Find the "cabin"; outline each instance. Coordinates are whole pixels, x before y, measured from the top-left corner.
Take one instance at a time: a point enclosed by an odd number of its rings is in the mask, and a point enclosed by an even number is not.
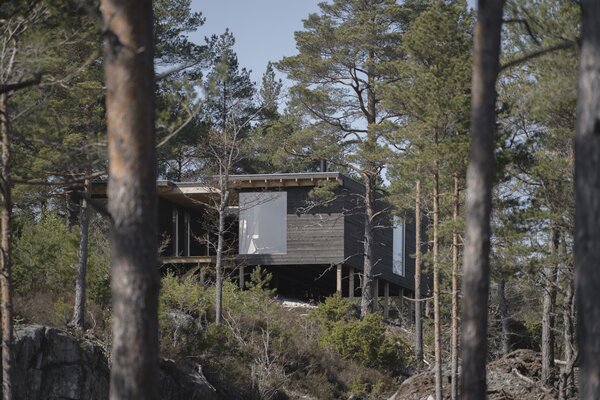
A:
[[[225,256],[227,269],[243,287],[252,268],[261,266],[273,274],[273,284],[281,295],[317,299],[339,292],[345,297],[359,297],[364,248],[363,242],[364,220],[362,197],[364,186],[356,180],[338,172],[316,172],[285,174],[234,175],[229,176],[230,200],[227,206]],[[185,268],[214,263],[216,237],[215,232],[216,214],[214,210],[220,200],[220,191],[209,177],[200,182],[158,181],[159,209],[160,261],[163,266]],[[390,297],[401,298],[414,297],[414,280],[415,226],[412,219],[393,216],[390,208],[382,201],[377,201],[377,208],[381,215],[375,234],[375,288],[386,314],[389,307]],[[92,194],[97,196],[105,193],[105,184],[95,184]]]

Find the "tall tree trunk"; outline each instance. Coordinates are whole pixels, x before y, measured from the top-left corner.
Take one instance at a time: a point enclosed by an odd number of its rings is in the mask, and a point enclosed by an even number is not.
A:
[[[434,339],[435,361],[434,369],[435,371],[435,388],[436,400],[442,400],[442,366],[441,343],[440,299],[439,250],[439,239],[438,235],[439,221],[439,174],[437,170],[437,160],[435,164],[433,188],[433,274],[433,291],[434,313]]]
[[[109,151],[108,202],[113,224],[112,231],[112,361],[110,391],[110,400],[133,399],[158,399],[158,305],[159,279],[157,265],[157,213],[154,92],[153,43],[153,16],[151,0],[101,0],[101,8],[104,24],[104,37],[107,122]]]
[[[86,282],[88,255],[88,250],[89,228],[91,214],[87,199],[90,194],[91,180],[89,177],[91,172],[91,168],[86,168],[86,177],[84,183],[83,199],[81,203],[80,212],[80,234],[76,282],[74,314],[71,324],[81,330],[84,330],[86,306]]]
[[[420,180],[416,180],[415,197],[415,273],[414,277],[415,283],[415,291],[414,295],[415,303],[415,354],[418,364],[421,365],[423,361],[423,336],[422,315],[421,292],[421,217],[421,184]]]
[[[564,356],[565,364],[561,371],[561,376],[559,388],[560,399],[565,400],[573,396],[575,387],[574,378],[574,368],[577,357],[575,348],[574,309],[573,279],[569,276],[565,280],[566,287],[563,302],[563,328]]]
[[[541,377],[543,384],[547,387],[552,388],[554,381],[554,345],[555,341],[554,335],[555,307],[557,292],[557,288],[558,266],[556,261],[556,257],[558,242],[558,232],[556,228],[552,226],[549,243],[551,260],[550,265],[545,268],[545,277],[543,297],[542,332],[542,341],[541,345],[542,363]]]
[[[374,189],[374,178],[369,174],[364,175],[365,187],[365,196],[364,231],[364,251],[363,274],[362,284],[361,307],[361,318],[365,318],[366,314],[373,311],[374,293],[374,278],[373,274],[374,254],[374,245],[373,222],[375,212]]]
[[[454,196],[453,219],[454,226],[452,236],[452,271],[451,275],[452,295],[452,316],[451,339],[451,399],[456,400],[458,395],[458,340],[459,328],[458,305],[459,298],[458,275],[459,239],[459,235],[457,227],[459,217],[460,199],[460,195],[459,178],[457,174],[454,174]]]
[[[478,0],[473,61],[471,127],[472,142],[467,176],[466,217],[465,223],[466,237],[464,249],[463,275],[462,340],[461,398],[467,400],[480,400],[485,398],[486,392],[487,326],[488,318],[489,272],[490,220],[494,162],[495,103],[496,97],[495,85],[499,71],[499,63],[502,17],[504,0]]]
[[[505,279],[500,279],[497,283],[497,289],[498,299],[499,311],[501,322],[502,344],[502,353],[505,357],[509,353],[511,348],[509,334],[509,324],[508,307],[506,299],[505,286]]]
[[[218,210],[218,234],[215,266],[216,272],[216,291],[215,314],[215,323],[220,324],[222,320],[222,300],[223,278],[223,262],[225,226],[226,209],[229,201],[229,189],[228,174],[221,173],[220,180],[220,189],[221,191],[220,202]]]
[[[578,317],[577,326],[581,366],[580,375],[580,399],[593,399],[600,398],[600,325],[600,269],[598,263],[600,259],[600,95],[600,83],[600,3],[596,0],[581,0],[582,24],[576,131],[575,146],[575,194],[576,200],[575,223],[575,236],[576,294]]]
[[[361,304],[361,319],[369,312],[373,311],[374,306],[373,302],[377,300],[378,293],[373,294],[374,286],[374,253],[375,243],[373,227],[375,216],[375,183],[379,169],[372,161],[366,160],[362,164],[363,171],[361,175],[364,181],[365,187],[364,201],[365,205],[364,224],[364,250],[363,273]],[[367,75],[368,84],[367,87],[367,111],[365,115],[367,122],[367,127],[368,133],[362,150],[368,154],[374,152],[377,146],[377,138],[374,131],[376,120],[376,100],[374,92],[374,88],[375,82],[373,76],[371,63],[369,65]],[[373,60],[375,56],[374,51],[370,50],[368,56],[369,60]]]
[[[11,243],[12,205],[12,190],[11,161],[10,130],[8,115],[8,94],[0,94],[0,139],[2,143],[2,148],[0,164],[1,192],[2,197],[0,215],[1,238],[0,245],[0,279],[1,303],[0,307],[2,335],[2,396],[4,400],[11,400],[13,396],[12,384],[14,363],[13,342],[13,313],[12,290],[12,248]]]

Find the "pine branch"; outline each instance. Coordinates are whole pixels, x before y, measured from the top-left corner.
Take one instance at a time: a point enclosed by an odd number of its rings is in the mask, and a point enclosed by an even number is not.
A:
[[[2,94],[15,91],[40,84],[42,75],[41,73],[36,73],[33,79],[23,81],[15,83],[3,84],[5,85],[0,85],[0,94]]]
[[[562,42],[555,45],[532,52],[509,62],[501,66],[501,71],[508,69],[521,64],[532,59],[539,57],[552,52],[562,50],[569,49],[577,45],[577,41],[566,40]]]

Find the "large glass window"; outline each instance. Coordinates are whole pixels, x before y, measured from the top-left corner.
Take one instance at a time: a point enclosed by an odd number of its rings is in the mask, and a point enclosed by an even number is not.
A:
[[[393,240],[393,272],[398,275],[405,276],[405,220],[399,217],[394,217]]]
[[[239,196],[239,203],[240,207],[239,216],[239,254],[285,254],[287,250],[287,192],[242,192]]]

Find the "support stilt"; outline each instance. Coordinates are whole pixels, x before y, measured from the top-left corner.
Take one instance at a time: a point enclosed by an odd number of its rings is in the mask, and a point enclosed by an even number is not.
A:
[[[384,299],[383,312],[384,320],[388,320],[389,318],[389,304],[390,306],[389,297],[389,282],[385,281],[384,284]]]
[[[351,266],[349,269],[349,298],[354,298],[355,285],[354,278],[354,270]]]

